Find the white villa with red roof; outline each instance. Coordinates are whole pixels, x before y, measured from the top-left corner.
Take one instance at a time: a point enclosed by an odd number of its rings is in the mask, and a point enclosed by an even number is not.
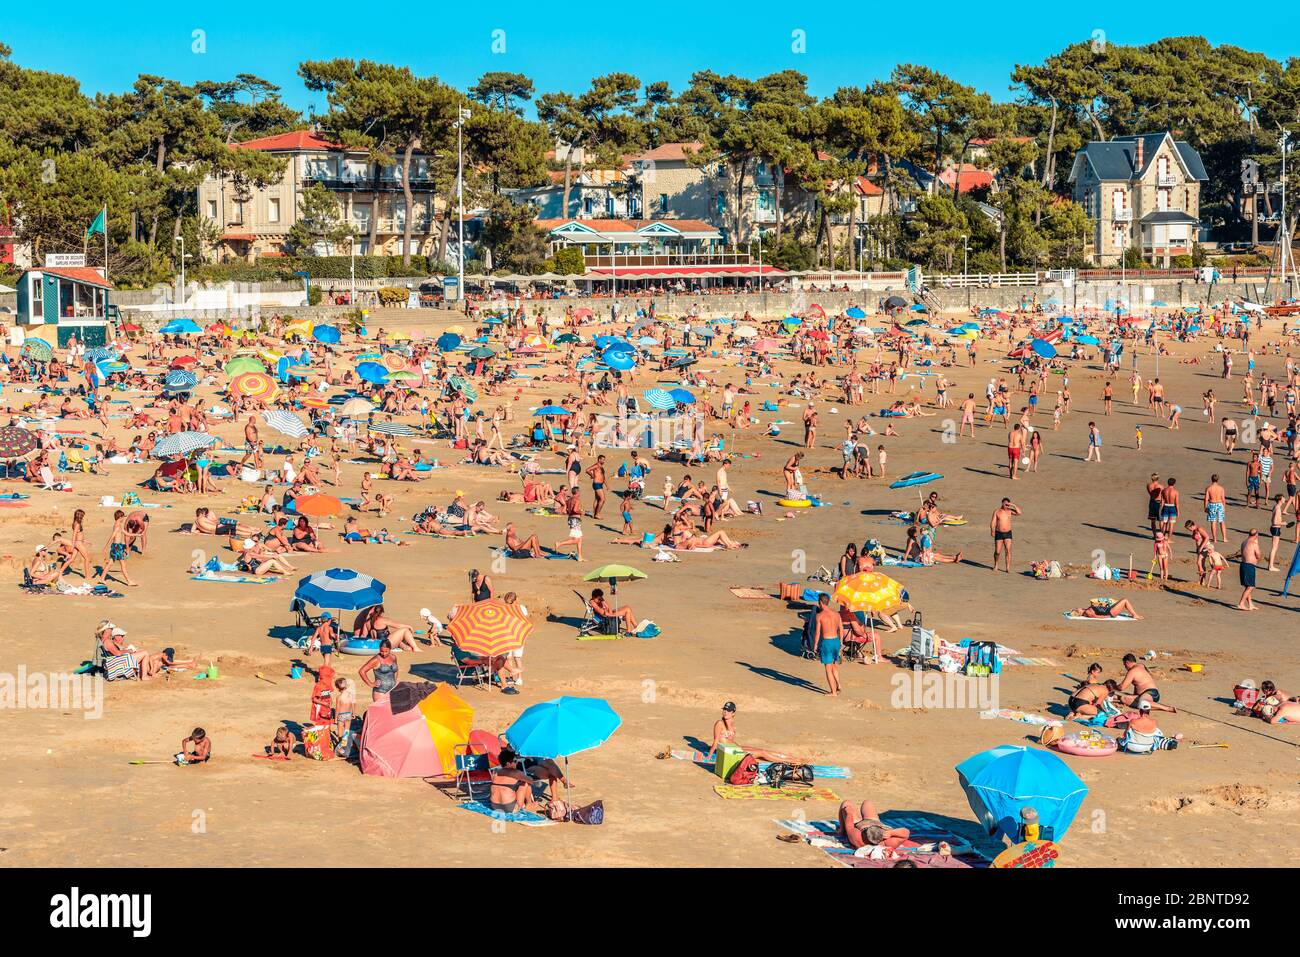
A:
[[[207,177],[198,190],[200,216],[215,227],[218,237],[216,252],[217,259],[252,259],[259,255],[281,255],[288,232],[298,217],[302,192],[309,184],[320,183],[338,199],[340,220],[350,225],[356,236],[357,254],[400,255],[406,213],[399,166],[372,163],[364,150],[348,150],[306,129],[234,144],[234,148],[265,151],[285,157],[285,171],[279,183],[240,191],[228,177]],[[413,215],[412,254],[435,254],[437,241],[434,231],[435,193],[426,155],[416,153],[412,161]],[[322,253],[347,254],[347,246]]]

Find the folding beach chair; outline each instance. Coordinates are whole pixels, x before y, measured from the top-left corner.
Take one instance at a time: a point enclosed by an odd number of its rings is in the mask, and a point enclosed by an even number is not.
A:
[[[291,601],[290,610],[295,616],[295,625],[313,632],[321,623],[322,619],[318,616],[313,616],[308,613],[306,604],[299,598],[295,597]]]
[[[578,638],[585,637],[593,634],[608,635],[616,635],[620,633],[621,619],[598,615],[592,607],[588,599],[575,590],[574,592],[583,603],[584,611],[584,617],[579,626]]]
[[[451,650],[452,661],[457,671],[457,688],[461,687],[466,680],[473,680],[476,685],[480,687],[486,685],[490,688],[492,679],[491,662],[490,658],[480,658],[467,655],[452,645]]]
[[[455,745],[454,751],[455,769],[455,786],[458,792],[463,792],[469,800],[473,800],[475,796],[473,788],[477,784],[490,785],[491,775],[491,758],[488,753],[475,750],[475,744]]]

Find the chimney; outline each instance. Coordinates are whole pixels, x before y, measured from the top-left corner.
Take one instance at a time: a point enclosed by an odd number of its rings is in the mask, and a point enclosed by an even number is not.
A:
[[[1135,152],[1135,169],[1134,173],[1135,177],[1140,175],[1144,167],[1144,139],[1140,136],[1136,139]]]

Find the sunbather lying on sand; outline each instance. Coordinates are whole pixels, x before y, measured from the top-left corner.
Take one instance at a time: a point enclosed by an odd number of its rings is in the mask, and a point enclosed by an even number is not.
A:
[[[910,831],[905,828],[891,828],[883,825],[872,802],[864,799],[859,806],[848,800],[841,802],[839,813],[839,832],[852,847],[877,846],[893,849],[901,846],[910,839]]]
[[[1097,619],[1108,618],[1130,618],[1136,620],[1142,620],[1143,616],[1137,614],[1131,602],[1126,598],[1111,602],[1094,602],[1083,608],[1072,609],[1069,613],[1071,617],[1076,617]]]
[[[196,509],[194,521],[191,526],[191,534],[208,534],[246,538],[259,534],[261,530],[238,522],[233,519],[218,518],[212,515],[207,506]]]

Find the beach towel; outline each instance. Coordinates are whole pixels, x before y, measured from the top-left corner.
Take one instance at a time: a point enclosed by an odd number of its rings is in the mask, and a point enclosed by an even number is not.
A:
[[[191,580],[196,581],[250,584],[266,584],[273,583],[279,580],[277,577],[261,576],[235,575],[206,571],[198,575],[191,576]]]
[[[989,855],[974,847],[969,840],[955,833],[942,823],[923,815],[902,815],[887,812],[881,815],[882,823],[890,827],[908,827],[915,845],[906,846],[891,854],[869,849],[854,850],[838,833],[837,819],[807,821],[799,819],[782,819],[775,822],[778,826],[803,837],[808,843],[831,856],[842,867],[892,867],[901,857],[906,857],[922,867],[948,867],[985,868],[991,861]],[[937,846],[940,841],[949,843],[953,857],[944,859],[937,852]]]
[[[772,599],[773,597],[765,589],[745,586],[731,586],[728,590],[736,597],[743,599]]]
[[[880,561],[881,566],[888,567],[921,568],[929,567],[920,562],[912,561],[906,561],[889,556],[887,556]]]
[[[1139,620],[1129,616],[1109,617],[1094,618],[1086,616],[1079,616],[1073,615],[1068,612],[1061,613],[1066,619],[1074,621],[1100,621],[1123,622],[1129,622]]]
[[[103,584],[91,585],[90,583],[74,585],[61,581],[52,589],[46,586],[36,589],[28,589],[31,594],[56,595],[78,597],[125,598],[125,593],[115,591]]]
[[[691,761],[708,770],[712,770],[716,764],[709,758],[707,754],[698,750],[681,749],[669,751],[669,756],[674,759]],[[811,765],[815,778],[851,779],[852,775],[851,769],[843,766],[821,765]],[[760,762],[759,767],[761,771],[771,767],[771,762]]]
[[[552,825],[560,822],[550,820],[532,811],[516,811],[508,814],[494,810],[488,805],[480,801],[467,801],[459,804],[459,808],[497,820],[506,821],[532,827]]]
[[[817,800],[840,801],[841,797],[827,788],[815,786],[810,788],[793,787],[785,788],[774,788],[763,785],[736,785],[724,784],[714,786],[713,791],[724,799],[749,800],[773,800],[804,801]]]
[[[105,657],[104,664],[105,680],[112,681],[121,679],[134,678],[136,674],[137,663],[133,655],[129,653]]]

